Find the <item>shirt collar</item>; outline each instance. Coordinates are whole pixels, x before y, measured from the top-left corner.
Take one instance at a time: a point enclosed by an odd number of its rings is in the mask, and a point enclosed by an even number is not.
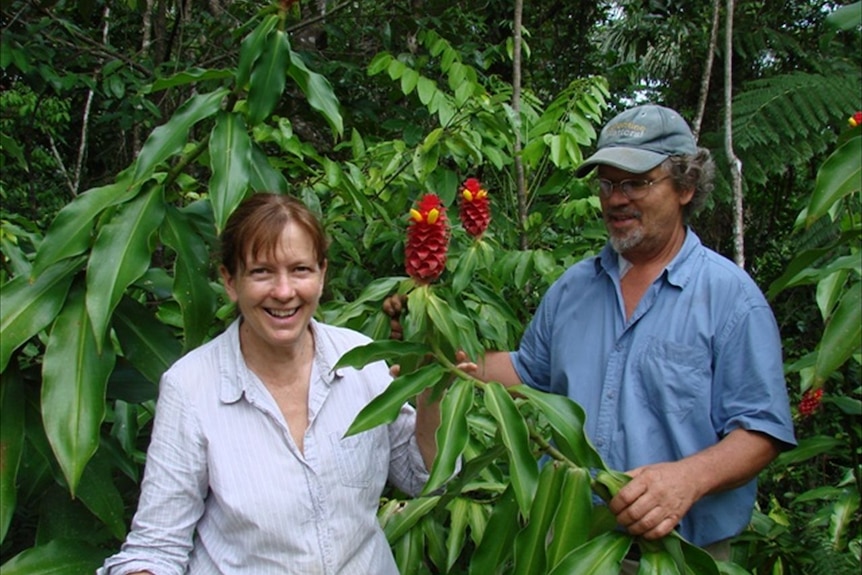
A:
[[[219,399],[225,403],[233,403],[239,400],[244,393],[248,393],[249,389],[253,384],[252,374],[246,364],[242,355],[239,337],[239,328],[242,318],[237,318],[225,331],[220,338]],[[342,369],[333,369],[341,354],[335,347],[326,333],[325,326],[312,319],[310,323],[315,345],[315,350],[313,360],[314,364],[311,376],[313,381],[319,381],[327,385],[332,385],[343,377]]]

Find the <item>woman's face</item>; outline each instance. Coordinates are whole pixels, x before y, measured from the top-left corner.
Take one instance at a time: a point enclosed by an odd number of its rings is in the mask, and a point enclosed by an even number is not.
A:
[[[324,284],[325,267],[318,264],[314,246],[307,232],[300,226],[288,223],[282,232],[273,254],[247,254],[244,263],[238,266],[236,275],[232,276],[225,268],[221,269],[227,294],[236,303],[243,318],[242,343],[244,347],[253,346],[262,352],[271,351],[289,353],[308,336],[308,326],[317,308]]]

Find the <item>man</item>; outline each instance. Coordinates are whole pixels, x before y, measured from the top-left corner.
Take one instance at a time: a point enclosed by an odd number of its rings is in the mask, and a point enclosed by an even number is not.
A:
[[[677,528],[684,537],[722,559],[729,557],[729,540],[747,526],[755,500],[755,477],[782,450],[795,444],[783,371],[779,332],[769,305],[750,277],[733,263],[703,246],[686,222],[711,191],[714,167],[708,150],[698,149],[688,125],[676,111],[646,104],[620,113],[603,128],[595,153],[576,172],[580,178],[597,169],[597,190],[610,240],[599,256],[575,264],[547,291],[516,352],[489,352],[475,371],[480,378],[512,385],[522,382],[540,390],[566,395],[586,409],[586,432],[608,465],[633,477],[608,506],[629,533],[654,541]],[[635,572],[638,564],[627,559],[623,572]]]

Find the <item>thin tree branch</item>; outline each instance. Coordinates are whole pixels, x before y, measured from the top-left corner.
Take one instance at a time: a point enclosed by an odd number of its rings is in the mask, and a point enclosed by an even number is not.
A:
[[[740,268],[744,268],[743,213],[742,180],[742,163],[736,155],[733,148],[732,129],[732,43],[734,0],[727,0],[726,5],[725,54],[725,151],[729,162],[732,180],[734,221],[733,226],[734,248],[734,260]]]
[[[720,0],[713,0],[713,13],[709,45],[707,51],[707,58],[704,68],[700,89],[697,112],[693,124],[693,134],[696,141],[698,140],[704,116],[714,58],[716,50],[718,31],[720,23]]]
[[[527,217],[525,176],[521,154],[522,149],[520,111],[521,89],[521,53],[522,37],[521,33],[522,23],[523,0],[515,0],[513,51],[513,84],[512,105],[515,121],[514,162],[516,177],[516,181],[520,235],[520,246],[523,251],[528,248],[527,241],[526,227]]]

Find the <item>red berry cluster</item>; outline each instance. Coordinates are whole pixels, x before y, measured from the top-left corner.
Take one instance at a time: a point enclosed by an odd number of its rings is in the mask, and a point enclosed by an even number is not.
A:
[[[799,411],[802,416],[807,417],[811,415],[820,407],[823,393],[823,389],[821,387],[816,389],[809,389],[804,393],[799,405]]]

